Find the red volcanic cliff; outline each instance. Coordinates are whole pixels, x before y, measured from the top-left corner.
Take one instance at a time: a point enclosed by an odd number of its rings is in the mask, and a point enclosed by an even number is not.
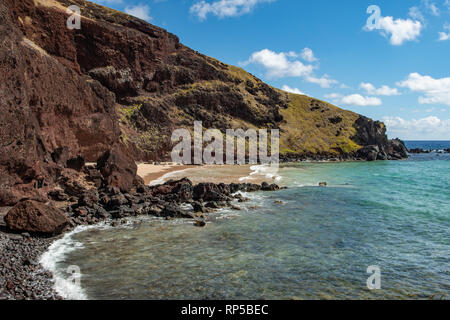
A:
[[[101,183],[127,189],[131,187],[136,171],[133,160],[164,159],[171,148],[170,135],[174,128],[191,127],[194,120],[201,120],[206,128],[281,128],[281,148],[290,158],[305,155],[318,155],[326,157],[364,157],[370,152],[370,159],[393,159],[405,156],[402,145],[388,142],[382,124],[309,97],[289,94],[271,87],[241,69],[221,63],[182,45],[176,36],[136,18],[83,0],[1,0],[0,8],[0,205],[11,205],[24,198],[43,200],[58,194],[58,187],[70,195],[82,189],[98,187]],[[80,30],[68,30],[66,7],[76,4],[81,8],[82,22]],[[94,162],[101,158],[101,166],[94,172],[85,170],[83,161]],[[365,145],[372,145],[362,153],[358,153]]]

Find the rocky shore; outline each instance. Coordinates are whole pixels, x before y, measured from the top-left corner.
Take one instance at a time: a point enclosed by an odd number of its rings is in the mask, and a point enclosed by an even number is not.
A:
[[[0,244],[0,299],[61,299],[53,289],[52,274],[42,269],[38,261],[39,257],[61,233],[67,232],[80,225],[91,225],[106,221],[115,227],[121,225],[129,218],[143,215],[147,215],[169,219],[191,219],[196,227],[204,227],[209,218],[213,216],[215,209],[229,207],[235,210],[240,210],[238,203],[248,201],[240,192],[273,191],[281,189],[278,185],[264,183],[260,185],[247,183],[237,184],[225,184],[203,183],[195,185],[187,178],[152,187],[142,184],[135,185],[127,192],[113,186],[107,186],[96,189],[83,190],[79,194],[70,196],[62,190],[52,193],[55,201],[45,203],[34,200],[24,199],[8,210],[1,219]],[[90,166],[87,170],[97,170]]]
[[[38,262],[39,256],[46,251],[53,241],[53,239],[46,238],[32,237],[26,234],[23,235],[6,233],[0,230],[0,300],[21,300],[25,299],[40,300],[54,300],[61,299],[53,289],[52,274],[42,268]]]
[[[412,148],[414,149],[410,149],[407,151],[411,154],[422,154],[439,153],[450,153],[450,149],[436,150],[425,150],[421,148]]]

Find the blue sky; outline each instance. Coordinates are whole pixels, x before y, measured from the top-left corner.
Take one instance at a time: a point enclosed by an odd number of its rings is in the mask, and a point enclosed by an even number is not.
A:
[[[389,136],[410,140],[450,140],[450,0],[348,0],[342,1],[310,0],[95,0],[93,1],[138,16],[179,36],[182,43],[198,51],[229,64],[240,66],[277,88],[303,93],[330,102],[344,108],[387,123]],[[377,5],[380,11],[377,19],[368,20],[373,13],[366,13],[370,5]]]

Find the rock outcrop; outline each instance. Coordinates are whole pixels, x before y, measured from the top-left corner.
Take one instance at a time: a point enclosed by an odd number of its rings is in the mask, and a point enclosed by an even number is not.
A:
[[[63,211],[52,206],[30,200],[17,203],[7,214],[4,219],[8,228],[13,231],[18,232],[26,232],[43,235],[52,236],[60,234],[69,223],[69,221]]]
[[[372,120],[366,117],[360,116],[356,122],[355,121],[356,134],[353,138],[355,142],[364,147],[357,151],[357,157],[370,161],[379,160],[400,160],[408,157],[407,149],[403,142],[398,139],[388,140],[386,133],[386,126],[381,122]]]
[[[136,177],[137,167],[133,159],[127,156],[118,148],[114,148],[107,151],[97,160],[97,170],[99,170],[103,177],[103,185],[106,186],[116,187],[124,192],[128,192],[132,187]]]

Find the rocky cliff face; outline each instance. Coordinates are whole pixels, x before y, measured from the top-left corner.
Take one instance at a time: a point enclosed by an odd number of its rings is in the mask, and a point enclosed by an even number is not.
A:
[[[93,188],[100,184],[114,183],[129,189],[136,168],[108,163],[112,159],[120,159],[122,164],[133,160],[161,160],[166,158],[171,147],[170,136],[173,129],[183,127],[192,129],[193,120],[201,120],[205,128],[281,128],[281,153],[293,158],[312,157],[359,157],[381,159],[400,158],[404,156],[401,142],[388,142],[383,125],[315,99],[286,93],[271,87],[239,68],[227,65],[199,53],[182,45],[176,36],[136,18],[81,0],[1,0],[0,5],[0,151],[0,205],[13,204],[23,198],[47,199],[50,193],[55,196],[55,188],[72,189]],[[80,30],[67,30],[66,25],[66,7],[78,4],[82,13],[82,26]],[[109,166],[94,172],[83,169],[84,161],[97,161],[101,156]]]

